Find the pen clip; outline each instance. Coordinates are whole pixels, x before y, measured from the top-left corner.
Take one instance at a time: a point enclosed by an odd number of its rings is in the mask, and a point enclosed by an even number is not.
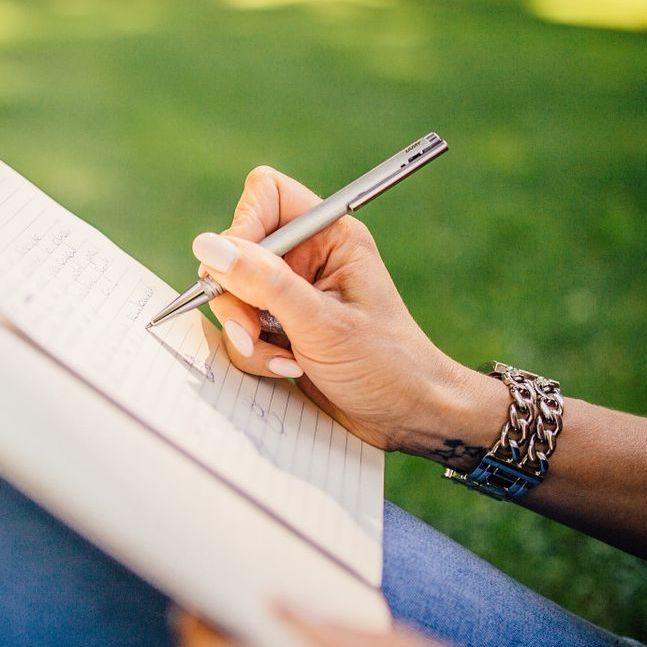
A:
[[[404,163],[395,171],[390,175],[380,181],[373,187],[361,193],[354,199],[348,203],[348,213],[353,213],[388,189],[400,182],[410,174],[414,172],[448,150],[448,146],[446,142],[436,134],[432,134],[427,141],[427,145],[419,152],[405,159]]]

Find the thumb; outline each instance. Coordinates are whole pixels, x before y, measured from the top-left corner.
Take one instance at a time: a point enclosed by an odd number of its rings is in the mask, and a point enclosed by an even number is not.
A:
[[[304,323],[319,319],[327,310],[324,306],[325,294],[292,270],[284,260],[254,243],[244,239],[210,233],[202,233],[193,242],[193,253],[202,263],[208,274],[230,292],[243,301],[257,308],[269,310],[278,318],[287,334],[302,328]]]
[[[246,178],[243,192],[236,207],[232,224],[223,234],[255,241],[260,241],[278,228],[309,210],[322,200],[307,188],[291,178],[268,166],[260,166],[251,171]]]

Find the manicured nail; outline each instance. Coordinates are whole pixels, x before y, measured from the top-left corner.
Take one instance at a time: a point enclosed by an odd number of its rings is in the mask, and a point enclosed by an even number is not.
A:
[[[202,233],[195,238],[193,242],[193,252],[196,257],[205,264],[221,272],[227,272],[230,268],[238,254],[238,248],[231,242],[225,238],[214,233]]]
[[[239,353],[245,357],[251,357],[254,350],[254,344],[252,338],[243,326],[233,320],[229,320],[224,323],[224,329],[232,345],[237,349]]]
[[[303,371],[299,365],[293,360],[281,357],[276,357],[269,360],[268,365],[268,369],[275,374],[283,377],[294,378],[300,377],[303,373]]]

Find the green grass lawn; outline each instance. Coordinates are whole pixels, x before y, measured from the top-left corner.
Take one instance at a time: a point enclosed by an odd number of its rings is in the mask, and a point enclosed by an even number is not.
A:
[[[195,233],[227,226],[247,171],[262,162],[278,167],[325,195],[428,130],[435,129],[449,141],[451,152],[362,212],[410,309],[423,328],[442,349],[469,366],[495,357],[561,379],[564,393],[637,413],[647,413],[647,225],[645,215],[647,200],[647,35],[553,25],[541,22],[517,2],[451,0],[257,3],[147,0],[26,2],[0,0],[0,157],[101,230],[179,289],[194,277],[196,266],[189,245]],[[439,468],[420,459],[392,454],[387,461],[387,495],[530,586],[572,610],[615,631],[647,640],[647,566],[641,561],[514,506],[495,503],[439,480]]]

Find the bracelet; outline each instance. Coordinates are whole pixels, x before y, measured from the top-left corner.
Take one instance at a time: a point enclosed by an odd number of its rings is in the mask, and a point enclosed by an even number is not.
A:
[[[557,435],[562,431],[563,401],[559,382],[498,362],[489,362],[478,370],[503,381],[513,398],[508,410],[508,418],[502,427],[500,437],[482,459],[478,467],[468,474],[448,468],[442,476],[500,500],[511,500],[519,497],[542,482],[549,467],[549,457],[555,452]]]
[[[537,396],[538,412],[534,424],[534,433],[530,438],[526,455],[521,462],[522,466],[535,470],[544,476],[549,469],[548,459],[556,449],[556,439],[563,427],[563,400],[559,382],[542,377],[537,377],[534,382],[534,386]]]

